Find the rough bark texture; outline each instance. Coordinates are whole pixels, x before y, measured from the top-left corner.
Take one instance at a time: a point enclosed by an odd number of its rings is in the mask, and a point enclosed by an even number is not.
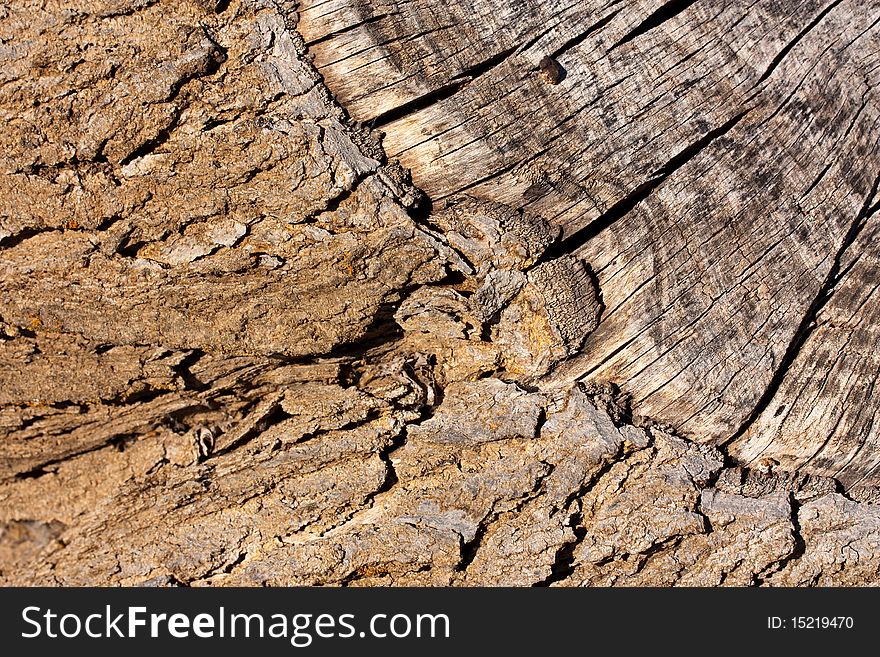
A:
[[[652,3],[442,3],[284,2],[271,0],[38,2],[0,4],[0,290],[0,582],[11,584],[286,585],[845,585],[880,582],[880,507],[875,506],[874,351],[878,164],[875,89],[880,11],[873,3]]]

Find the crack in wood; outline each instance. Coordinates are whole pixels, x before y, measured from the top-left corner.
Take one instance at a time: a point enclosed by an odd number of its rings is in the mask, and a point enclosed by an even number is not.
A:
[[[816,319],[820,311],[828,302],[834,293],[835,287],[841,280],[841,266],[843,257],[864,227],[867,219],[875,212],[878,205],[871,206],[880,186],[880,174],[878,174],[865,198],[862,208],[851,223],[833,259],[832,264],[823,282],[805,312],[770,380],[752,410],[737,430],[719,444],[723,447],[729,445],[743,436],[762,414],[766,411],[778,392],[786,375],[809,337],[817,327]]]
[[[318,38],[305,42],[306,47],[312,47],[357,29],[386,19],[400,14],[400,12],[388,12],[369,17],[340,29],[328,33]]]
[[[428,108],[451,97],[466,85],[487,73],[511,56],[518,48],[511,47],[484,61],[468,68],[457,75],[447,84],[433,91],[418,97],[399,106],[388,110],[365,122],[375,129],[380,128],[392,122],[400,120],[410,115]]]
[[[782,61],[797,44],[811,31],[836,7],[844,0],[834,0],[805,27],[781,50],[776,55],[765,70],[756,83],[756,86],[767,80]]]
[[[618,201],[610,208],[583,228],[565,238],[555,245],[551,246],[545,254],[546,259],[551,259],[565,253],[573,253],[630,212],[645,199],[671,175],[681,168],[720,137],[732,130],[751,110],[746,108],[720,126],[706,133],[699,139],[682,150],[668,161],[647,180]]]
[[[623,9],[619,8],[601,19],[582,32],[570,38],[553,51],[550,56],[554,59],[557,59],[568,51],[584,42],[589,36],[608,25]],[[530,41],[523,49],[527,48],[531,43]]]
[[[611,47],[609,52],[627,43],[670,20],[674,18],[692,6],[698,0],[673,0],[663,5],[652,13]]]

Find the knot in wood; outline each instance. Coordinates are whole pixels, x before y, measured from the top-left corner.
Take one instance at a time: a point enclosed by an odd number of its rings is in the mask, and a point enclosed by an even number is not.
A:
[[[556,85],[563,79],[564,71],[560,64],[550,56],[544,56],[539,63],[539,77],[549,84]]]

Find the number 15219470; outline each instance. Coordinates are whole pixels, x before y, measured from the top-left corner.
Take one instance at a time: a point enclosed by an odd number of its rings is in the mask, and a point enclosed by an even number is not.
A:
[[[789,617],[769,616],[767,619],[767,625],[768,629],[799,629],[803,630],[810,629],[852,629],[854,626],[854,618],[847,616],[795,616]]]

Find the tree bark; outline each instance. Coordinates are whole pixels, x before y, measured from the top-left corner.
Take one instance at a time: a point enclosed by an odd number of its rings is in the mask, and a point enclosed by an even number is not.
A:
[[[445,2],[114,0],[73,3],[20,1],[0,9],[2,168],[0,211],[0,576],[6,584],[291,585],[853,585],[880,580],[876,406],[876,235],[880,218],[877,88],[880,2],[829,2]]]

